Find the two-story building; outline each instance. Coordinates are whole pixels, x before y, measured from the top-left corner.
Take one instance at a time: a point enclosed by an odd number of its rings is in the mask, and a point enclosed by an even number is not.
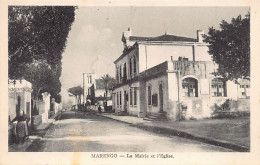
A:
[[[122,41],[124,45],[124,50],[122,55],[114,61],[115,65],[117,83],[114,87],[113,92],[113,107],[117,113],[123,111],[131,115],[142,117],[153,114],[164,114],[168,119],[179,120],[185,112],[185,118],[195,117],[196,118],[208,117],[214,108],[215,104],[223,102],[228,99],[236,100],[240,98],[247,98],[250,96],[249,87],[249,81],[243,80],[242,86],[230,81],[226,81],[215,74],[219,66],[213,62],[211,55],[208,54],[208,48],[207,43],[203,42],[204,31],[198,30],[196,39],[166,34],[156,37],[139,37],[131,35],[130,27],[122,36]]]

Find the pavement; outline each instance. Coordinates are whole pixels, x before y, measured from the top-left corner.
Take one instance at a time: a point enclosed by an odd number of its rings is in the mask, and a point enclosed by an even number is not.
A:
[[[24,144],[14,144],[9,146],[9,152],[53,152],[76,151],[80,152],[89,151],[141,151],[158,151],[159,148],[163,151],[225,151],[229,152],[231,151],[246,152],[250,151],[250,129],[249,118],[227,119],[218,119],[194,120],[177,122],[171,121],[149,121],[133,116],[116,116],[111,113],[97,113],[97,111],[80,112],[72,111],[66,111],[55,116],[47,123],[43,123],[37,127],[37,129]],[[151,147],[151,136],[154,141],[158,141],[158,146],[154,148],[155,144]],[[131,136],[134,132],[135,136]]]
[[[236,151],[241,152],[250,152],[250,120],[248,117],[244,118],[228,119],[213,119],[195,120],[175,122],[173,121],[147,121],[137,117],[131,116],[116,116],[111,113],[102,113],[100,114],[95,111],[92,112],[98,115],[115,120],[133,125],[133,126],[149,131],[161,134],[177,136],[209,144],[222,147]]]
[[[105,117],[97,115],[91,112],[67,111],[62,113],[60,119],[56,121],[48,130],[46,134],[40,139],[33,142],[26,150],[26,152],[233,152],[233,150],[196,141],[176,136],[167,136],[137,128],[132,125]],[[123,153],[121,156],[126,157]]]
[[[23,144],[19,143],[19,144],[14,143],[8,146],[8,151],[11,152],[25,152],[29,146],[30,146],[34,143],[32,142],[38,141],[43,138],[43,137],[46,133],[48,130],[50,126],[52,126],[55,121],[55,120],[59,119],[59,118],[61,114],[59,111],[58,113],[53,115],[46,123],[41,123],[35,130],[31,132],[28,139],[27,138]]]

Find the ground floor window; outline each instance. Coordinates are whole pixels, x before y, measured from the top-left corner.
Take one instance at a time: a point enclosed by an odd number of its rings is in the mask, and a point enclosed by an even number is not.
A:
[[[225,96],[226,98],[226,85],[225,81],[221,78],[214,78],[211,83],[211,96],[216,97],[221,97]]]
[[[121,92],[120,90],[119,99],[120,105],[122,105],[122,99]]]
[[[241,98],[249,98],[250,96],[250,81],[248,80],[243,79],[239,81],[240,85],[239,86],[239,91],[238,91]]]
[[[151,86],[148,86],[148,91],[147,89],[148,95],[148,105],[151,105],[152,103],[152,102],[151,99],[152,101],[151,96],[152,98],[151,93]]]
[[[134,89],[134,105],[137,105],[137,89],[136,88],[132,88]]]
[[[119,105],[119,95],[117,91],[117,97],[116,95],[117,99],[117,105]]]
[[[182,82],[182,96],[185,97],[198,97],[198,81],[196,79],[192,78],[185,78]]]
[[[130,105],[134,105],[132,103],[132,89],[130,87],[130,94],[129,98],[130,102]]]

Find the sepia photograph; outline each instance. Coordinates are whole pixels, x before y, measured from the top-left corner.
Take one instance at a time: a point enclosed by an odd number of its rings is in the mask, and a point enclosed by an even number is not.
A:
[[[10,152],[102,152],[106,151],[123,152],[180,152],[184,151],[205,152],[250,152],[250,11],[250,7],[85,7],[63,6],[8,6],[8,18],[9,98],[9,144],[8,148]]]
[[[7,154],[40,152],[41,153],[88,153],[88,159],[160,159],[174,160],[179,153],[240,153],[249,154],[252,150],[252,96],[252,65],[251,48],[252,10],[250,5],[236,6],[174,6],[90,5],[10,5],[6,9],[8,35],[7,44],[7,66],[8,86],[5,117],[6,123]]]

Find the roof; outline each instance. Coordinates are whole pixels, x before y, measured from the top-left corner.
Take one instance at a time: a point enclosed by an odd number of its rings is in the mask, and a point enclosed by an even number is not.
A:
[[[160,36],[154,37],[142,37],[134,36],[130,36],[129,40],[132,41],[174,41],[189,42],[197,42],[197,39],[184,37],[177,36],[173,35],[165,34]]]

